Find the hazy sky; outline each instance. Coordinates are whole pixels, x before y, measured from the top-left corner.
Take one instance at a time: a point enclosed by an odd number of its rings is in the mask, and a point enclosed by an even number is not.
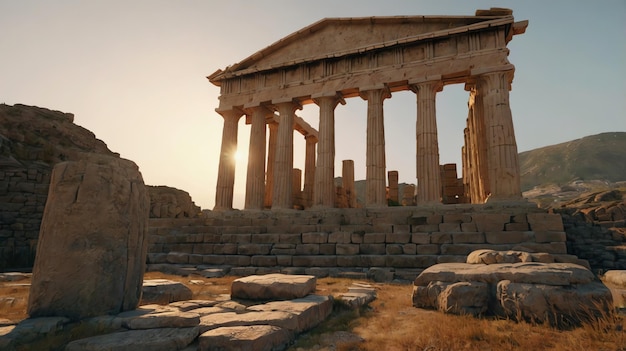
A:
[[[495,7],[512,7],[516,21],[530,20],[526,34],[516,36],[508,45],[511,51],[509,60],[517,67],[510,98],[519,152],[603,132],[626,130],[626,0],[584,1],[531,1],[333,0],[202,1],[170,0],[35,1],[23,0],[0,0],[0,103],[34,105],[75,114],[75,123],[90,130],[112,150],[138,163],[146,184],[171,186],[188,191],[196,203],[204,208],[213,209],[223,118],[214,111],[218,104],[219,89],[208,82],[205,76],[241,60],[286,36],[325,17],[346,17],[412,15],[473,15],[476,9]],[[400,91],[385,101],[385,126],[388,170],[399,170],[400,182],[415,183],[415,94]],[[336,109],[336,175],[341,176],[341,160],[354,159],[356,179],[365,179],[365,149],[366,101],[353,97]],[[461,85],[451,85],[436,96],[441,163],[460,163],[468,95]],[[234,206],[242,209],[245,188],[246,155],[237,165]],[[295,134],[294,167],[304,168],[304,139]],[[250,127],[241,120],[239,128],[239,151],[247,155]],[[308,105],[297,113],[317,129],[317,105]]]

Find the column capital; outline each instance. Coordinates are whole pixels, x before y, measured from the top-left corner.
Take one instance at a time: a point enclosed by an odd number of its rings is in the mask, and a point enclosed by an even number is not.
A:
[[[291,110],[291,112],[295,112],[296,110],[300,110],[303,108],[301,103],[296,99],[288,98],[284,98],[286,99],[274,99],[271,101],[271,105],[274,110],[279,110],[281,107],[290,106]]]
[[[321,101],[324,99],[334,99],[333,102],[333,106],[336,106],[339,102],[343,105],[347,104],[346,103],[345,100],[340,92],[322,92],[324,93],[319,93],[311,95],[311,98],[315,104],[320,105]]]
[[[317,143],[318,141],[318,137],[316,135],[310,134],[308,134],[304,136],[304,137],[307,143],[308,142],[313,143]]]
[[[484,89],[488,90],[506,88],[510,91],[514,75],[515,67],[511,64],[508,65],[487,67],[475,69],[471,70],[471,75],[477,84],[484,85]]]
[[[239,119],[241,117],[245,114],[243,110],[237,107],[233,107],[232,109],[216,109],[214,110],[224,118],[235,118]]]
[[[443,82],[440,80],[424,80],[426,81],[412,82],[409,83],[409,89],[418,95],[421,91],[425,91],[427,90],[433,94],[439,92],[443,91]]]
[[[381,101],[387,98],[391,98],[391,92],[387,84],[379,84],[375,85],[362,87],[359,87],[359,94],[362,99],[365,100],[372,98],[370,95],[376,92],[382,92],[380,97]]]
[[[265,114],[266,115],[272,115],[274,111],[270,108],[272,107],[265,104],[258,105],[260,104],[251,104],[249,105],[245,105],[242,107],[242,111],[247,115],[252,115],[256,111],[258,111]]]

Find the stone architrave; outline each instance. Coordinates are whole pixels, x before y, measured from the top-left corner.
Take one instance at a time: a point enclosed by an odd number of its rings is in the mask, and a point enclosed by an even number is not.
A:
[[[218,174],[216,192],[216,197],[214,210],[231,210],[233,206],[234,183],[235,177],[235,154],[237,147],[237,143],[238,123],[243,113],[236,110],[220,111],[220,113],[223,117],[224,121],[221,150],[218,169]]]
[[[385,98],[391,98],[391,93],[387,87],[381,88],[365,88],[361,89],[361,97],[368,102],[367,113],[367,130],[366,163],[366,207],[383,207],[387,206],[386,199],[386,167],[383,102]]]
[[[314,97],[314,101],[318,104],[320,110],[319,127],[318,157],[315,172],[315,181],[313,201],[313,206],[320,207],[333,207],[335,202],[334,168],[335,156],[335,118],[334,111],[337,104],[341,102],[345,104],[342,98],[335,93],[328,95],[323,95]]]
[[[293,205],[292,190],[293,149],[293,137],[295,110],[302,107],[293,101],[275,103],[279,113],[279,121],[275,161],[274,166],[274,179],[272,199],[272,209],[291,209]]]
[[[416,93],[417,103],[416,144],[416,159],[417,191],[417,203],[422,204],[437,203],[441,202],[442,189],[439,168],[439,158],[436,115],[436,104],[435,97],[437,92],[442,90],[443,86],[442,82],[438,79],[412,84],[412,90]]]
[[[263,206],[265,190],[265,173],[266,131],[266,117],[274,113],[261,105],[252,109],[252,115],[249,150],[246,184],[245,209],[257,210],[261,210]]]
[[[86,155],[83,161],[58,163],[53,170],[48,197],[44,212],[33,273],[28,306],[29,317],[63,316],[76,320],[94,316],[118,313],[136,308],[140,300],[148,243],[147,230],[148,226],[149,198],[138,168],[132,161],[101,155]]]
[[[489,179],[491,192],[487,201],[508,201],[521,199],[519,163],[517,148],[514,132],[512,116],[509,103],[509,90],[515,68],[511,65],[501,67],[472,70],[472,74],[478,75],[478,89],[483,97],[484,118],[487,149],[487,159]]]

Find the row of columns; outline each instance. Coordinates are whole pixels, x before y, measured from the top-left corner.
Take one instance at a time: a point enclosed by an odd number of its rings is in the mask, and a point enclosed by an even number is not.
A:
[[[519,165],[511,113],[508,101],[510,81],[513,72],[512,67],[506,70],[476,72],[476,82],[470,89],[470,112],[465,132],[464,163],[464,177],[471,188],[472,202],[483,202],[487,200],[507,200],[521,198],[519,183]],[[273,102],[272,109],[264,106],[256,106],[246,109],[246,114],[251,114],[251,129],[247,175],[245,209],[289,209],[293,207],[292,188],[294,112],[302,106],[294,101]],[[443,84],[440,76],[433,76],[409,82],[410,89],[416,94],[417,108],[416,131],[416,157],[417,205],[441,202],[441,187],[436,116],[436,93],[442,90]],[[335,197],[334,173],[335,151],[335,119],[334,112],[337,105],[345,102],[339,93],[312,95],[320,110],[318,139],[306,137],[306,149],[304,197],[312,207],[334,207]],[[386,169],[383,100],[392,96],[387,86],[383,85],[360,89],[360,96],[367,101],[366,207],[387,207],[386,192]],[[224,126],[216,192],[216,210],[232,209],[235,165],[233,157],[237,142],[237,124],[244,111],[231,110],[220,112],[224,119]],[[270,128],[268,165],[265,171],[266,123]],[[273,116],[273,110],[278,110],[278,125],[266,122],[269,116]],[[317,156],[314,148],[317,141]]]

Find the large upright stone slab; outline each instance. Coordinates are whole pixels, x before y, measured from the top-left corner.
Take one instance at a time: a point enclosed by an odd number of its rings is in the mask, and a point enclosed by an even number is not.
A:
[[[53,170],[48,198],[44,212],[37,250],[29,299],[28,312],[31,317],[50,316],[64,316],[75,320],[93,316],[118,313],[136,308],[141,297],[143,275],[145,268],[147,245],[147,226],[149,206],[149,198],[137,166],[128,160],[98,155],[85,155],[85,159],[78,162],[65,162],[57,164]]]

